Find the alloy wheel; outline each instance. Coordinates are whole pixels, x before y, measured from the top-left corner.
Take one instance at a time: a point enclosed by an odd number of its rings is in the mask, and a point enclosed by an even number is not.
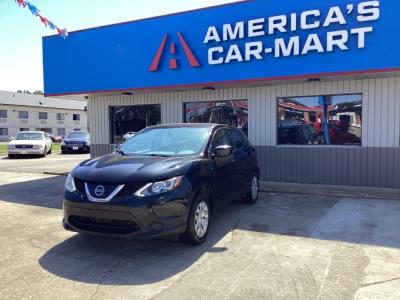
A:
[[[206,235],[209,223],[209,211],[207,203],[205,201],[201,201],[198,205],[195,212],[194,219],[194,227],[196,234],[199,238],[202,238]]]
[[[255,176],[254,176],[251,183],[251,191],[252,197],[253,199],[257,199],[259,191],[259,185],[258,178]]]

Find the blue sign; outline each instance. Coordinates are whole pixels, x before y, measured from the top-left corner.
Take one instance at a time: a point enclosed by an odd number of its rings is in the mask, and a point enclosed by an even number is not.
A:
[[[400,27],[397,22],[400,9],[400,1],[389,0],[371,1],[349,0],[332,0],[328,1],[314,0],[301,1],[285,0],[275,1],[255,0],[236,3],[183,13],[71,32],[66,40],[53,36],[43,38],[44,77],[46,95],[81,94],[100,92],[216,85],[227,82],[252,82],[281,79],[318,77],[334,74],[353,74],[400,70]]]

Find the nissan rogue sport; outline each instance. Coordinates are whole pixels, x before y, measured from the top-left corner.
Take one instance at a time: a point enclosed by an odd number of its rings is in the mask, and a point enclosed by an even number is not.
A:
[[[146,128],[138,133],[109,155],[85,161],[76,167],[67,178],[65,187],[64,214],[63,224],[65,229],[83,233],[139,238],[149,238],[170,235],[178,235],[181,241],[193,244],[200,244],[205,241],[210,228],[210,221],[214,212],[236,198],[241,198],[245,203],[253,204],[257,202],[259,190],[259,171],[255,149],[241,130],[222,125],[210,124],[177,124]]]

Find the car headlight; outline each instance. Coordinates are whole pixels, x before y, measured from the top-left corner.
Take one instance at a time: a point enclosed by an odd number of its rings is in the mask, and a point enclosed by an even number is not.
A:
[[[66,145],[64,141],[61,141],[61,146],[65,146]]]
[[[70,192],[71,192],[71,193],[76,191],[76,187],[74,181],[74,179],[70,173],[67,177],[65,184],[65,189]]]
[[[33,148],[36,149],[41,149],[45,147],[42,145],[34,145]]]
[[[15,147],[15,145],[11,144],[9,144],[8,147],[8,149],[14,149]]]
[[[172,190],[176,188],[181,184],[183,177],[184,176],[180,176],[178,177],[174,177],[174,178],[159,182],[151,183],[148,184],[143,187],[135,193],[135,196],[142,197],[159,194],[167,192]]]

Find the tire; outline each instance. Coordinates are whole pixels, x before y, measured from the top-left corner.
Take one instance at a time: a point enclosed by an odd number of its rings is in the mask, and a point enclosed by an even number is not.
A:
[[[15,157],[16,156],[12,154],[8,154],[8,158],[10,159],[14,159]]]
[[[45,146],[44,153],[40,156],[44,158],[45,158],[47,154],[47,149]]]
[[[259,176],[257,172],[254,172],[250,182],[248,191],[243,199],[243,203],[250,205],[253,205],[257,203],[258,202],[259,192]]]
[[[52,147],[51,147],[49,152],[48,153],[48,154],[52,154]]]
[[[205,242],[208,236],[211,214],[211,209],[209,200],[204,195],[200,194],[195,197],[195,198],[191,206],[188,218],[186,231],[179,236],[179,240],[184,243],[192,245],[199,245]],[[199,219],[207,223],[198,223]]]

